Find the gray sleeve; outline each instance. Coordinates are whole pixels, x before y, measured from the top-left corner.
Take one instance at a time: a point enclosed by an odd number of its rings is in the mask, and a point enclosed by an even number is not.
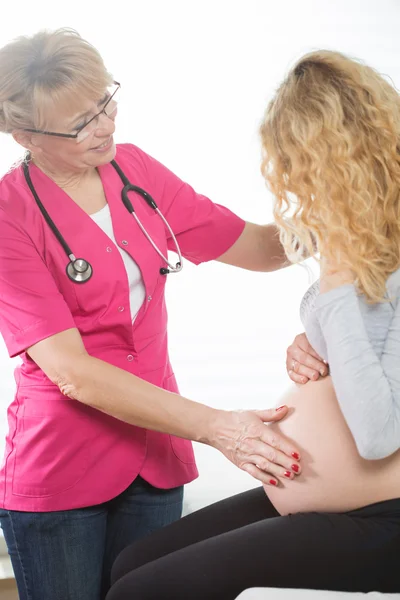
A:
[[[389,327],[380,359],[369,339],[360,305],[361,300],[352,284],[348,284],[334,289],[317,297],[315,307],[317,316],[326,343],[329,365],[333,383],[342,412],[355,440],[360,455],[366,459],[382,459],[392,454],[400,448],[400,305],[398,300]]]

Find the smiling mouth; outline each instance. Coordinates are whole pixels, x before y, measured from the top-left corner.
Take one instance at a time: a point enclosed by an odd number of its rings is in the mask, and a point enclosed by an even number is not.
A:
[[[91,149],[95,150],[100,149],[101,149],[107,146],[109,143],[111,139],[111,135],[105,142],[100,145]]]

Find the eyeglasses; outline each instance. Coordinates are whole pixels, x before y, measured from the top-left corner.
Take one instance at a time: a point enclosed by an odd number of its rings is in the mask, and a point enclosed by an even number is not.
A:
[[[59,133],[28,128],[24,129],[24,131],[46,135],[71,139],[75,139],[77,143],[83,142],[90,134],[94,132],[98,125],[98,121],[101,114],[104,114],[110,118],[114,117],[117,107],[118,99],[115,98],[120,88],[120,83],[114,81],[112,86],[109,87],[107,91],[107,96],[105,100],[102,109],[87,121],[81,125],[79,124],[75,129],[76,133]]]

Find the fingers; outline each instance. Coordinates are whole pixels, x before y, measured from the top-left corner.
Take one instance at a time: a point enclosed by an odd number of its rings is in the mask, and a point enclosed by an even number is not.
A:
[[[220,411],[219,418],[214,420],[214,431],[208,443],[221,451],[232,463],[249,473],[260,481],[268,485],[274,485],[271,481],[279,477],[290,479],[301,473],[300,454],[297,448],[268,426],[264,422],[280,419],[279,413],[283,414],[285,410],[287,415],[288,406],[262,411]]]
[[[292,360],[289,365],[290,367],[288,373],[290,378],[299,383],[305,383],[310,380],[314,381],[318,380],[320,376],[322,376],[319,370],[308,367],[296,360]]]
[[[293,480],[295,476],[300,474],[300,466],[297,470],[298,465],[294,464],[295,470],[289,468],[286,469],[272,462],[271,462],[260,456],[252,456],[252,462],[246,463],[242,468],[247,472],[264,484],[274,486],[279,486],[279,480]]]
[[[289,369],[288,374],[291,380],[299,384],[303,384],[307,383],[310,379],[315,380],[317,379],[319,375],[318,374],[314,375],[314,378],[310,378],[306,376],[298,374],[291,370],[290,371]]]
[[[260,457],[254,457],[254,461],[257,468],[268,475],[272,475],[274,478],[278,478],[283,480],[288,479],[294,479],[295,476],[300,474],[300,467],[297,471],[297,463],[296,466],[296,470],[293,470],[291,467],[286,469],[280,466],[273,462],[268,461]]]
[[[304,352],[309,356],[315,358],[320,368],[326,367],[326,363],[323,359],[314,349],[309,342],[307,337],[304,332],[295,338],[295,343],[297,340],[297,345],[300,350]],[[311,366],[313,365],[308,365]]]
[[[281,437],[272,435],[270,431],[262,440],[254,440],[253,445],[254,454],[250,457],[252,462],[260,468],[264,470],[268,470],[268,465],[275,465],[275,470],[272,472],[278,476],[283,476],[286,471],[297,475],[301,473],[300,457],[300,453]],[[254,455],[257,459],[257,462],[253,459]]]
[[[310,380],[316,380],[328,374],[329,370],[328,366],[319,355],[315,351],[309,343],[305,333],[297,335],[292,345],[287,350],[287,355],[286,366],[290,378],[297,383],[305,383]]]
[[[281,420],[283,417],[287,415],[288,409],[287,405],[283,405],[276,408],[261,410],[256,410],[250,411],[259,417],[264,423],[268,422],[277,421]]]
[[[252,445],[252,452],[273,463],[277,463],[286,469],[290,469],[294,463],[293,458],[296,464],[300,459],[300,453],[297,448],[287,441],[281,436],[270,428],[264,426],[260,430],[260,437],[251,439]],[[277,408],[260,411],[255,410],[251,412],[260,418],[264,422],[268,422],[280,420],[281,416],[287,415],[288,407],[284,405]],[[297,473],[301,470],[298,464]]]
[[[305,333],[303,333],[296,336],[295,340],[297,340],[297,344],[302,350],[306,352],[312,356],[320,362],[324,362],[321,356],[316,352],[309,342],[307,337]]]
[[[307,372],[313,371],[319,376],[327,373],[327,365],[321,360],[317,359],[306,352],[299,347],[293,347],[292,345],[290,352],[288,351],[287,363],[288,363],[289,370],[292,370],[299,374],[299,368],[301,367],[306,368]]]
[[[254,464],[250,463],[246,463],[248,464],[243,465],[242,469],[264,485],[277,487],[279,483],[277,479],[271,475],[260,469]]]

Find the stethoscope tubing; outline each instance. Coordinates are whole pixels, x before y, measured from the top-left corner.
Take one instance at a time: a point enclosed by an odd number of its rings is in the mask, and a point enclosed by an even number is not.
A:
[[[126,176],[115,160],[110,162],[120,177],[124,186],[121,193],[121,199],[128,212],[133,216],[142,232],[153,248],[166,264],[168,268],[164,267],[160,269],[160,274],[176,273],[182,271],[182,256],[179,244],[167,220],[159,209],[155,201],[147,191],[138,186],[131,184]],[[168,257],[164,255],[155,243],[138,217],[128,196],[131,191],[137,193],[145,200],[149,207],[153,209],[161,219],[174,242],[175,250],[178,256],[178,261],[175,266],[169,261]],[[93,269],[89,262],[82,258],[77,259],[70,247],[50,216],[40,199],[33,185],[29,171],[29,156],[23,163],[24,175],[30,190],[45,220],[71,262],[66,267],[67,276],[75,283],[84,283],[90,279],[93,273]],[[75,266],[79,264],[79,269]]]
[[[44,206],[41,201],[34,187],[30,176],[28,164],[25,160],[23,164],[24,175],[29,187],[40,210],[44,218],[67,255],[71,260],[76,259],[71,249],[64,238],[61,233],[55,225],[49,214]]]

